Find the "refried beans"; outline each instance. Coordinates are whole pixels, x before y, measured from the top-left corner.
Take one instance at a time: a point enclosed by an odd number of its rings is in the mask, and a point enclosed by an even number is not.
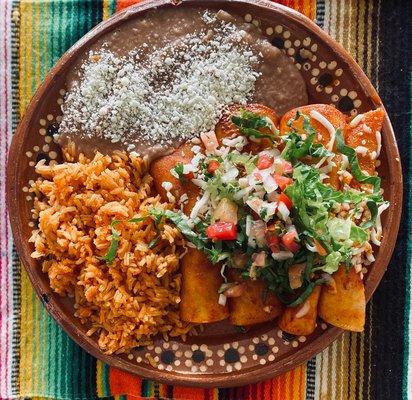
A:
[[[148,12],[143,16],[128,21],[116,29],[102,36],[76,64],[67,78],[67,94],[62,108],[63,116],[58,135],[59,144],[66,146],[69,141],[74,142],[77,151],[91,156],[95,150],[109,154],[116,149],[131,151],[154,158],[167,152],[193,137],[213,129],[223,109],[230,104],[252,102],[264,104],[282,115],[288,110],[306,104],[308,99],[304,80],[290,59],[263,37],[254,25],[244,23],[240,18],[221,11],[207,11],[194,7],[178,7]]]

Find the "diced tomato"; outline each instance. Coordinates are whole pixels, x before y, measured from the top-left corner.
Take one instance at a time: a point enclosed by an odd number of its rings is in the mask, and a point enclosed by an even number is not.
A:
[[[261,170],[266,169],[272,166],[273,164],[273,158],[268,155],[264,154],[262,154],[261,156],[260,154],[257,164],[257,168]]]
[[[274,225],[268,227],[265,236],[267,243],[267,244],[270,249],[272,253],[278,253],[280,250],[280,239],[277,233],[276,234],[276,229]]]
[[[292,164],[290,162],[283,160],[282,161],[282,169],[283,173],[288,174],[292,172],[293,171]]]
[[[213,240],[235,240],[237,236],[237,228],[236,224],[228,222],[217,222],[206,228],[206,233],[209,238]]]
[[[214,174],[215,171],[219,168],[220,164],[217,160],[210,160],[208,164],[207,170],[209,174]]]
[[[279,202],[283,202],[290,211],[293,205],[293,204],[290,198],[283,192],[281,192],[277,200]]]
[[[289,231],[282,236],[282,243],[284,247],[293,253],[295,253],[299,250],[300,246],[296,241],[297,235],[296,231]]]
[[[270,249],[272,253],[276,253],[280,252],[280,239],[278,236],[274,235],[267,240],[268,246]]]
[[[185,179],[190,180],[194,178],[194,172],[192,171],[190,171],[184,174],[183,175]]]
[[[283,176],[279,174],[274,174],[273,177],[278,185],[282,191],[289,185],[294,181],[290,178]]]

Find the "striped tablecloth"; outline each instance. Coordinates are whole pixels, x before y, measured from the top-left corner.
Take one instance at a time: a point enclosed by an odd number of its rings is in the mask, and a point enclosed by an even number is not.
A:
[[[284,4],[294,8],[313,19],[352,54],[374,83],[385,103],[393,123],[402,157],[405,179],[405,199],[401,230],[394,256],[387,272],[368,308],[366,331],[362,334],[346,334],[322,353],[297,369],[273,380],[241,388],[200,390],[167,386],[133,377],[95,360],[70,340],[45,311],[35,295],[25,272],[21,268],[13,244],[5,204],[5,166],[11,137],[37,86],[64,51],[101,20],[137,0],[0,0],[0,282],[0,398],[94,399],[100,397],[198,399],[277,399],[281,400],[320,399],[326,400],[351,399],[393,400],[412,397],[412,343],[411,276],[410,171],[411,143],[410,65],[411,61],[411,1],[369,0],[282,0]]]

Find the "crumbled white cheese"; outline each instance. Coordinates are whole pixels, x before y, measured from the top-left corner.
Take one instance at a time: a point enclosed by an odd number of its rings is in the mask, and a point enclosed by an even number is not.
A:
[[[63,116],[58,133],[73,137],[95,139],[105,139],[114,143],[119,143],[130,149],[135,145],[141,149],[156,145],[165,147],[176,145],[177,141],[185,141],[200,133],[212,130],[216,123],[223,108],[231,103],[245,103],[253,92],[256,79],[259,75],[255,70],[257,57],[251,50],[242,32],[229,22],[220,22],[213,27],[212,32],[203,30],[183,37],[177,43],[172,41],[161,48],[156,49],[142,60],[139,47],[124,57],[119,57],[104,49],[98,53],[99,59],[86,61],[82,66],[79,81],[73,83],[62,106]],[[214,20],[210,15],[205,14],[205,18]]]

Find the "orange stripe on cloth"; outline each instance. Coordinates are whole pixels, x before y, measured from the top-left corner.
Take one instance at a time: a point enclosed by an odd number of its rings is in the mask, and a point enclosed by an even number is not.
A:
[[[228,398],[232,400],[253,400],[257,399],[274,400],[305,400],[305,386],[306,366],[303,365],[293,370],[271,380],[266,381],[236,389],[231,389]],[[142,390],[141,379],[133,375],[115,368],[110,368],[110,373],[109,377],[110,385],[110,391],[112,396],[126,395],[128,400],[138,400],[143,399],[142,394]],[[165,385],[159,385],[159,392],[160,398],[169,398],[171,394],[175,400],[219,400],[219,393],[218,389],[201,389],[186,387],[176,386],[172,388]],[[151,397],[155,393],[150,393]]]
[[[280,0],[275,2],[287,6],[296,10],[304,14],[311,19],[315,19],[316,7],[316,0]],[[116,6],[116,11],[120,11],[132,5],[133,5],[141,2],[145,0],[118,0]]]
[[[116,11],[120,11],[130,6],[141,2],[145,0],[118,0],[116,6]]]
[[[110,391],[111,395],[123,395],[134,396],[140,399],[141,387],[141,379],[136,376],[120,370],[116,368],[110,367],[109,377]]]

